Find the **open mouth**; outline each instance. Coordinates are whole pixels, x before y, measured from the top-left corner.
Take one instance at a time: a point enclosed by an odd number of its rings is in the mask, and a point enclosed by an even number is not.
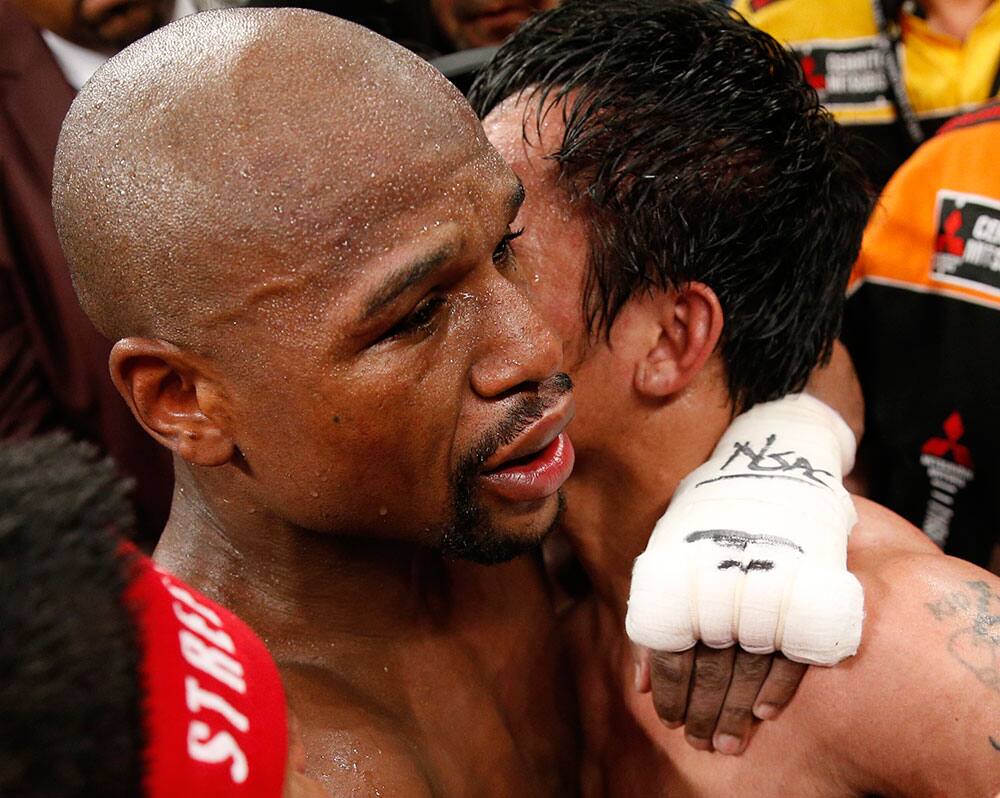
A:
[[[519,502],[536,501],[554,495],[570,475],[574,462],[574,450],[569,437],[564,430],[574,414],[571,401],[543,417],[508,446],[504,447],[488,460],[478,480],[486,490],[508,501]]]

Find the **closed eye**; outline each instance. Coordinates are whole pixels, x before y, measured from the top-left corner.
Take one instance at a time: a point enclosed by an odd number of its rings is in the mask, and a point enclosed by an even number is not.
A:
[[[421,303],[408,315],[386,333],[382,340],[389,340],[401,338],[413,333],[431,328],[435,321],[439,311],[446,301],[443,296],[435,295],[428,298]]]

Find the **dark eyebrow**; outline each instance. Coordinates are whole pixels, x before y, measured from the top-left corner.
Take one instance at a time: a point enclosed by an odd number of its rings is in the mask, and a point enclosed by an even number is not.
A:
[[[403,268],[389,275],[371,294],[365,302],[362,320],[367,320],[390,304],[409,288],[425,279],[428,275],[439,268],[453,256],[455,251],[453,246],[445,246],[409,264]]]
[[[365,308],[362,315],[362,321],[366,321],[394,301],[409,288],[420,282],[454,256],[455,247],[446,245],[390,275],[374,290],[365,303]],[[525,198],[525,190],[522,182],[518,179],[516,187],[508,199],[508,211],[511,219],[516,215]]]

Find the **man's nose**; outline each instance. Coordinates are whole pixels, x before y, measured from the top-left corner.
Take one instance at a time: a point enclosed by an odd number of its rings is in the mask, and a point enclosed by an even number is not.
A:
[[[497,280],[486,309],[478,354],[471,370],[471,383],[476,393],[485,398],[494,398],[521,390],[535,390],[537,386],[558,372],[562,364],[562,345],[553,331],[534,310],[525,295],[512,283],[506,280]]]

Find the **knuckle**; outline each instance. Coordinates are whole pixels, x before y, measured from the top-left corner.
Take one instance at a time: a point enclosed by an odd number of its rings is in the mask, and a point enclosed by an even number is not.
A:
[[[695,674],[698,684],[709,689],[718,689],[724,687],[728,684],[730,676],[730,671],[720,662],[714,659],[710,659],[706,661],[696,663]]]
[[[674,686],[680,685],[688,679],[688,668],[683,658],[678,655],[653,652],[650,662],[651,668],[651,674],[654,681]]]
[[[772,670],[772,675],[774,683],[779,687],[783,689],[794,689],[799,683],[804,673],[804,669],[800,669],[792,667],[779,667]]]
[[[762,679],[766,676],[771,665],[771,655],[749,654],[744,652],[737,657],[736,666],[736,670],[739,675],[751,679]]]
[[[685,722],[685,733],[693,737],[703,739],[710,739],[715,731],[716,721],[717,716],[713,713],[697,712],[689,712]]]

